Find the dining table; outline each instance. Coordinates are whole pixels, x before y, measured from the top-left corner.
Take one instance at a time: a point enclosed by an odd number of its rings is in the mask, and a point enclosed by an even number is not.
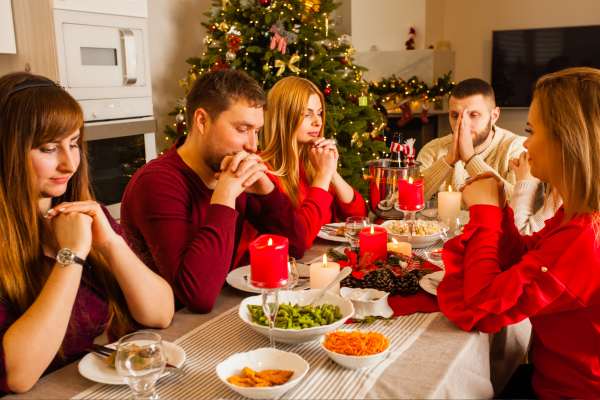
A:
[[[377,367],[361,370],[347,370],[328,359],[317,343],[299,345],[277,344],[278,348],[299,353],[309,361],[310,372],[296,389],[285,394],[282,398],[368,398],[373,399],[394,398],[491,398],[503,387],[519,364],[523,363],[526,358],[531,332],[531,326],[528,319],[492,334],[475,331],[467,332],[458,328],[439,311],[397,317],[390,321],[378,321],[379,326],[393,337],[392,342],[398,343],[391,355]],[[242,398],[227,387],[216,377],[215,366],[233,353],[268,346],[268,339],[244,325],[237,314],[237,307],[244,298],[253,294],[238,290],[225,284],[211,312],[206,314],[193,313],[184,308],[176,312],[172,323],[168,328],[158,331],[164,340],[177,343],[186,350],[187,358],[181,375],[158,381],[158,392],[161,398]],[[88,380],[79,374],[77,361],[42,377],[29,392],[22,394],[9,394],[6,399],[88,399],[131,398],[127,387],[101,384]],[[318,238],[300,261],[310,262],[337,244]],[[364,329],[372,329],[369,324]]]

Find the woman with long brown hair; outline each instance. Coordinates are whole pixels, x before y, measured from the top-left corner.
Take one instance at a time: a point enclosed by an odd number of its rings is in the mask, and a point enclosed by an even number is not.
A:
[[[529,318],[534,329],[530,357],[532,367],[519,369],[531,375],[522,381],[534,391],[518,392],[512,388],[505,395],[513,398],[517,396],[549,398],[596,398],[600,396],[600,259],[600,157],[600,70],[582,67],[568,69],[543,76],[536,84],[527,124],[530,135],[525,142],[532,174],[555,190],[563,201],[562,205],[541,231],[531,236],[521,236],[514,224],[513,212],[506,204],[503,187],[495,178],[487,176],[476,177],[463,189],[463,199],[470,208],[470,220],[462,235],[446,243],[443,254],[446,274],[437,291],[441,311],[462,329],[494,332],[503,327]]]
[[[290,199],[292,203],[300,212],[307,227],[307,245],[310,246],[322,225],[337,220],[344,220],[349,216],[365,216],[367,212],[364,200],[361,195],[346,182],[337,171],[338,151],[334,140],[324,138],[325,104],[323,95],[316,85],[307,79],[296,77],[286,77],[277,82],[268,93],[263,139],[261,143],[261,156],[278,177],[274,180],[278,186]]]
[[[161,328],[169,325],[174,312],[173,294],[169,285],[144,265],[127,246],[115,221],[94,200],[89,188],[88,172],[83,137],[83,114],[77,102],[65,91],[47,78],[23,72],[0,76],[0,334],[2,338],[0,353],[0,385],[2,390],[20,392],[28,391],[46,370],[72,361],[90,347],[95,337],[106,331],[109,338],[115,339],[140,325]]]

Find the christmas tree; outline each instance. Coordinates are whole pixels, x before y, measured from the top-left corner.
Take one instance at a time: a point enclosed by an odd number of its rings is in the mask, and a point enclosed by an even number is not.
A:
[[[332,0],[225,0],[214,1],[210,11],[205,13],[209,20],[203,24],[207,29],[207,35],[204,40],[205,49],[201,56],[188,59],[189,69],[187,77],[181,80],[180,84],[186,92],[197,78],[205,72],[226,68],[242,69],[251,75],[267,90],[283,77],[294,74],[309,79],[322,89],[326,101],[326,137],[337,139],[340,156],[339,172],[351,185],[366,195],[367,186],[363,177],[366,161],[380,157],[386,152],[386,146],[382,134],[385,123],[384,115],[374,106],[375,99],[362,75],[365,69],[353,63],[353,49],[347,36],[338,36],[331,22],[331,13],[339,6]],[[187,133],[184,116],[184,106],[182,101],[170,115],[175,116],[175,124],[166,127],[165,136],[169,141]]]

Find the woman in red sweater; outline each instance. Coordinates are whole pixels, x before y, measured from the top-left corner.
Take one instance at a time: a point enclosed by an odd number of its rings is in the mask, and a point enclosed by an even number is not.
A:
[[[261,156],[278,177],[274,177],[275,183],[289,198],[300,214],[306,226],[307,238],[307,246],[311,245],[323,224],[333,221],[344,220],[350,216],[365,216],[367,212],[365,202],[361,195],[346,182],[337,171],[338,151],[334,140],[324,138],[325,102],[321,91],[309,80],[297,77],[286,77],[277,82],[269,91],[265,116],[264,134],[261,146]]]
[[[442,312],[462,329],[495,332],[503,327],[529,318],[534,329],[530,357],[533,366],[532,377],[529,381],[536,396],[543,398],[599,398],[600,393],[600,186],[597,181],[600,169],[600,70],[589,68],[572,68],[541,77],[536,84],[527,124],[530,135],[526,142],[532,174],[557,190],[564,204],[540,232],[531,236],[521,236],[515,228],[512,210],[506,204],[501,185],[492,177],[478,177],[465,187],[462,198],[470,208],[470,220],[462,235],[446,243],[443,255],[446,274],[438,289],[438,300]]]

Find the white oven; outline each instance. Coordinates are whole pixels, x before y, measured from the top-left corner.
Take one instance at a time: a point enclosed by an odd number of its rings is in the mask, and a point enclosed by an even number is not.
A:
[[[85,121],[99,121],[148,116],[152,115],[152,95],[149,66],[147,18],[128,15],[118,15],[67,9],[54,8],[54,24],[60,83],[82,104]],[[56,4],[65,6],[64,1]]]

